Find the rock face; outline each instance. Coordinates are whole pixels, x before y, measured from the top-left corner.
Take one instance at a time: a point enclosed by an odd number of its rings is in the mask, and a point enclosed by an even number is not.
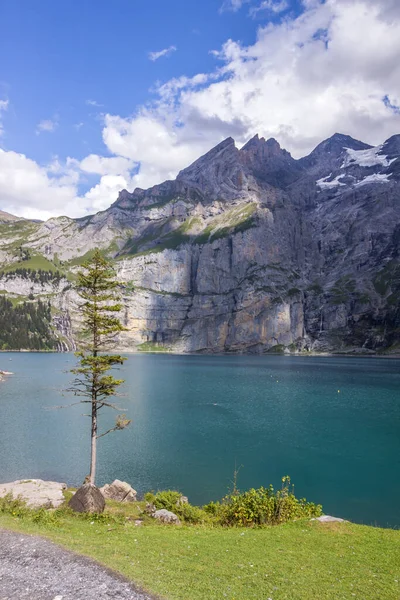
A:
[[[105,500],[99,488],[91,484],[85,484],[79,488],[70,500],[68,504],[74,511],[82,513],[95,513],[99,514],[103,512],[105,507]]]
[[[0,288],[16,298],[19,286],[11,273],[16,251],[42,254],[49,262],[62,261],[61,270],[68,276],[77,272],[76,259],[98,246],[115,258],[118,276],[123,285],[124,308],[120,316],[127,330],[119,336],[119,350],[128,351],[161,348],[182,352],[238,352],[261,353],[272,350],[296,352],[300,350],[372,352],[399,348],[400,320],[400,135],[394,136],[375,148],[340,133],[320,143],[310,155],[297,161],[274,140],[255,137],[239,150],[230,137],[179,173],[175,181],[167,181],[148,190],[122,191],[117,201],[107,210],[83,219],[58,218],[42,223],[23,221],[0,224],[0,261],[8,264],[7,275],[0,276]],[[60,341],[60,349],[72,348],[78,338],[79,320],[76,310],[76,295],[67,277],[43,289],[37,280],[23,285],[35,295],[48,297],[54,308],[54,331]]]
[[[34,508],[58,508],[65,500],[63,492],[67,487],[65,483],[61,483],[49,481],[45,481],[38,479],[31,479],[29,480],[19,480],[9,483],[0,484],[0,498],[10,494],[15,498],[20,498],[26,502],[27,506]]]
[[[180,521],[177,515],[172,512],[165,509],[161,509],[156,511],[155,510],[154,517],[155,518],[161,522],[169,524],[173,524],[180,525]]]
[[[114,480],[113,484],[107,484],[100,488],[101,493],[103,494],[104,498],[120,502],[135,502],[137,498],[137,493],[128,483],[118,480]]]

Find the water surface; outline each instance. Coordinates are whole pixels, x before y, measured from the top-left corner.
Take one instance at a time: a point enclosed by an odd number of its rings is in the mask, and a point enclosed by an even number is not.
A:
[[[129,430],[111,434],[99,440],[98,485],[116,478],[130,482],[139,492],[169,488],[180,489],[195,504],[223,497],[231,485],[235,466],[240,468],[238,484],[242,488],[279,483],[282,475],[290,474],[298,495],[323,504],[325,512],[360,522],[400,527],[400,361],[390,359],[266,356],[178,356],[145,354],[129,356],[122,370],[126,382],[121,390],[125,396],[116,400],[133,421]],[[70,484],[80,485],[88,472],[90,420],[81,414],[88,411],[82,406],[57,410],[49,408],[77,400],[62,393],[73,377],[66,371],[74,366],[76,359],[72,354],[37,354],[1,353],[0,368],[16,373],[0,385],[0,481],[28,478],[63,480]],[[111,426],[113,415],[105,412],[100,423],[104,430]]]

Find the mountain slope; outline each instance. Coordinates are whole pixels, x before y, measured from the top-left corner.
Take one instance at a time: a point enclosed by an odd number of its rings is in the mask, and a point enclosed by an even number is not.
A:
[[[256,136],[239,150],[230,137],[178,174],[177,178],[146,190],[124,191],[109,209],[95,215],[75,220],[63,217],[42,223],[22,222],[3,224],[0,255],[4,273],[0,275],[0,288],[9,294],[49,298],[53,307],[55,332],[60,348],[71,347],[77,338],[76,299],[71,282],[80,263],[97,246],[114,259],[119,278],[124,284],[124,310],[122,316],[129,331],[120,336],[120,349],[150,348],[158,345],[185,352],[265,352],[272,348],[370,351],[397,347],[400,340],[400,135],[395,136],[376,148],[339,133],[319,144],[310,155],[297,161],[275,141]],[[44,270],[61,272],[62,278],[39,284],[37,274],[21,282],[15,269],[25,265],[34,270],[40,262]]]

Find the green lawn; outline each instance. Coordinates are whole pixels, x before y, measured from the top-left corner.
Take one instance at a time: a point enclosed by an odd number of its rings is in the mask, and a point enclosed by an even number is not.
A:
[[[321,524],[307,520],[258,529],[230,528],[195,526],[171,526],[146,523],[138,528],[130,519],[123,522],[88,520],[62,513],[57,523],[35,523],[29,518],[0,514],[0,527],[44,536],[68,548],[91,557],[120,572],[147,590],[154,592],[169,600],[246,600],[253,598],[260,600],[337,600],[358,598],[362,600],[398,600],[400,596],[400,531],[349,524]],[[124,514],[135,516],[136,508],[132,508]]]

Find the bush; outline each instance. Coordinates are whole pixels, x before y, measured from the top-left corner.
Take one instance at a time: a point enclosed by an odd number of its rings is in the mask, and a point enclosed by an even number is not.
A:
[[[186,503],[181,503],[180,500],[182,496],[181,492],[170,490],[160,491],[155,494],[151,493],[146,493],[145,498],[146,502],[153,504],[157,510],[162,509],[166,509],[176,514],[182,521],[193,524],[199,524],[211,521],[210,516],[206,511],[199,507]]]
[[[289,477],[282,477],[282,489],[275,491],[271,484],[268,488],[262,487],[257,489],[253,488],[243,493],[234,493],[225,497],[221,503],[211,503],[203,507],[205,511],[216,518],[220,524],[227,526],[256,526],[277,524],[300,518],[321,516],[323,506],[308,502],[304,499],[297,499],[294,493],[294,487],[291,483]]]
[[[155,494],[151,493],[147,493],[145,496],[145,500],[150,503],[154,505],[157,510],[164,509],[174,512],[176,512],[177,507],[180,499],[182,495],[180,492],[171,490],[167,490],[163,491],[160,491]]]

